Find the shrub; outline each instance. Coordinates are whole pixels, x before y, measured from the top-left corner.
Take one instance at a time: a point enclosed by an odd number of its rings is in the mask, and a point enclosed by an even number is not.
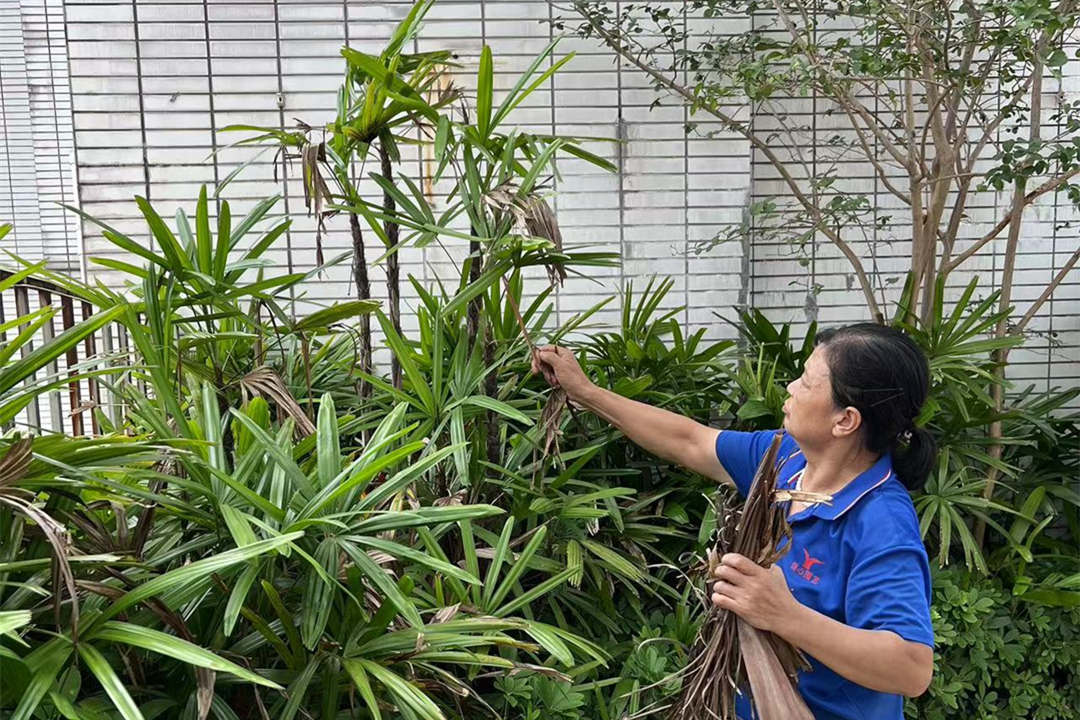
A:
[[[951,718],[1023,719],[1028,720],[1080,718],[1080,608],[1049,607],[1012,598],[998,579],[952,570],[935,574],[932,613],[936,637],[935,676],[927,694],[906,704],[906,717],[933,720]]]

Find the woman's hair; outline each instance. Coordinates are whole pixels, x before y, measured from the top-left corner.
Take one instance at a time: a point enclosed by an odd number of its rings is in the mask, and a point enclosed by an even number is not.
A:
[[[937,449],[935,439],[927,430],[915,426],[915,421],[929,393],[930,380],[928,360],[920,347],[904,333],[891,327],[870,323],[862,323],[823,331],[817,335],[816,344],[826,348],[826,361],[830,370],[833,400],[838,407],[855,407],[861,414],[865,445],[874,453],[892,452],[893,468],[902,483],[910,490],[921,489],[934,465]]]

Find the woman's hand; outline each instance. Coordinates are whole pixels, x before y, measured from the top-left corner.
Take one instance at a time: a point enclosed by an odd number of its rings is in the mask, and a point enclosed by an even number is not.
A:
[[[779,564],[766,569],[744,556],[736,553],[728,553],[723,556],[713,575],[712,601],[714,605],[734,612],[754,627],[764,630],[777,632],[783,623],[790,620],[801,606],[791,593]]]
[[[580,402],[583,397],[594,385],[585,374],[574,355],[571,351],[564,347],[551,345],[537,348],[532,357],[532,372],[542,372],[551,386],[562,387],[570,399]]]

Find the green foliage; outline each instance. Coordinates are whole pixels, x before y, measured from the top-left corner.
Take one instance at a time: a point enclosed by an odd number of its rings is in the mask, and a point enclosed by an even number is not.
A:
[[[490,470],[513,481],[548,464],[536,459],[538,392],[524,390],[518,322],[499,284],[521,303],[521,268],[545,264],[550,270],[611,263],[609,254],[564,251],[558,238],[519,233],[530,222],[548,219],[533,196],[558,149],[604,164],[565,139],[498,132],[497,125],[562,64],[542,69],[549,47],[497,109],[492,102],[490,50],[481,73],[480,126],[450,122],[437,110],[457,97],[453,92],[431,106],[419,99],[437,81],[448,54],[401,54],[431,2],[417,3],[380,57],[347,51],[348,79],[331,141],[314,145],[304,132],[267,131],[247,142],[272,142],[302,158],[307,199],[321,221],[333,202],[360,216],[392,252],[397,249],[382,223],[398,223],[418,245],[448,233],[455,214],[465,213],[484,234],[485,273],[473,278],[467,261],[455,297],[419,290],[424,303],[419,349],[389,317],[365,299],[333,305],[298,319],[287,313],[286,294],[307,275],[262,277],[263,255],[289,226],[279,222],[243,251],[242,240],[268,217],[275,199],[264,201],[235,226],[223,199],[212,227],[208,192],[202,190],[191,222],[181,209],[171,227],[145,199],[136,200],[160,251],[148,250],[93,217],[109,241],[145,264],[102,262],[129,279],[126,296],[29,266],[7,285],[36,272],[98,307],[98,315],[22,358],[11,361],[19,342],[2,356],[3,406],[15,414],[39,389],[22,385],[35,371],[110,320],[124,324],[137,358],[109,387],[127,411],[110,425],[117,435],[94,441],[58,439],[95,452],[77,454],[54,438],[34,438],[32,451],[59,464],[43,475],[36,460],[2,483],[0,580],[5,688],[0,707],[18,717],[206,717],[335,717],[340,710],[372,717],[442,719],[464,704],[482,713],[469,694],[496,676],[526,670],[559,680],[537,684],[537,703],[571,712],[576,696],[559,669],[603,668],[608,653],[567,627],[564,614],[543,615],[538,608],[568,583],[609,595],[608,572],[630,589],[645,576],[642,552],[632,562],[589,533],[590,524],[622,510],[609,504],[632,493],[622,488],[584,482],[564,472],[557,488],[521,492],[526,510],[516,519],[490,521],[503,491],[484,476]],[[347,161],[377,140],[381,152],[396,156],[395,128],[418,114],[441,127],[444,157],[460,154],[466,161],[447,215],[437,220],[409,178],[373,177],[398,208],[365,204],[354,191]],[[368,315],[375,311],[403,379],[392,384],[356,364]],[[538,335],[551,314],[543,293],[523,313]],[[473,299],[481,300],[484,336],[467,331]],[[563,568],[550,551],[575,547],[580,564]],[[0,444],[7,461],[28,452],[17,436]],[[498,419],[507,458],[493,457],[490,437]],[[596,603],[581,590],[565,613]],[[529,511],[529,493],[549,506]],[[11,324],[45,322],[45,313]],[[359,343],[349,324],[360,317]],[[357,395],[363,381],[375,392]]]
[[[995,411],[991,388],[1002,381],[994,373],[993,351],[1017,347],[1024,341],[1020,336],[992,337],[994,327],[1009,313],[998,310],[998,292],[979,298],[977,277],[965,287],[951,308],[944,307],[942,287],[925,321],[914,321],[904,309],[914,287],[908,283],[896,323],[924,349],[930,362],[931,393],[918,422],[930,428],[941,446],[938,465],[915,500],[924,537],[943,567],[958,550],[966,566],[987,573],[986,548],[980,547],[970,529],[974,520],[982,520],[993,531],[990,554],[1008,579],[1014,570],[1022,577],[1034,550],[1060,556],[1062,548],[1044,530],[1059,517],[1075,517],[1078,498],[1068,485],[1080,460],[1070,440],[1076,429],[1075,414],[1068,415],[1062,409],[1075,398],[1080,390],[1035,393],[1032,388],[1012,393],[1012,401],[1002,414]],[[1004,452],[999,460],[989,454],[985,428],[996,418],[1002,419]],[[993,468],[1006,478],[992,498],[985,497],[986,477]]]
[[[936,637],[935,676],[927,695],[907,703],[907,717],[934,720],[959,717],[1004,719],[1008,718],[1059,719],[1080,717],[1080,610],[1076,608],[1052,608],[1012,598],[999,581],[959,572],[936,573],[932,613]]]
[[[171,367],[182,337],[161,330],[187,312],[185,304],[160,304],[187,292],[179,275],[149,272],[140,285],[142,296],[158,299],[159,329],[143,327],[119,304],[136,344],[154,363],[123,370],[168,403],[128,394],[132,427],[158,445],[107,437],[89,465],[79,453],[67,455],[63,473],[32,464],[21,483],[70,527],[79,554],[68,559],[80,586],[79,661],[64,640],[75,629],[62,605],[60,638],[48,639],[56,587],[49,576],[50,549],[17,516],[0,516],[6,546],[0,589],[0,662],[14,689],[0,703],[88,715],[114,706],[127,717],[194,717],[202,686],[212,714],[251,705],[257,693],[273,716],[331,715],[351,697],[372,716],[455,717],[459,701],[470,718],[482,707],[453,697],[467,687],[505,717],[620,717],[663,704],[675,694],[700,615],[680,573],[709,525],[708,482],[658,462],[589,415],[562,418],[563,456],[539,457],[542,381],[526,374],[526,349],[512,305],[518,306],[531,336],[542,336],[552,310],[546,293],[527,303],[518,273],[487,299],[482,317],[500,348],[490,365],[467,339],[466,312],[446,294],[423,291],[417,338],[390,337],[406,371],[401,389],[368,374],[376,393],[361,403],[353,392],[353,335],[321,332],[293,320],[274,336],[281,350],[265,356],[287,381],[280,396],[238,396],[214,385],[196,363]],[[1059,450],[1077,435],[1075,418],[1060,412],[1072,396],[1028,393],[1017,395],[1006,435],[1020,438],[1003,458],[1014,474],[991,505],[977,504],[971,439],[961,429],[947,440],[940,471],[916,501],[927,527],[927,544],[940,560],[996,569],[993,581],[942,573],[934,605],[942,651],[932,693],[912,704],[930,718],[977,705],[985,690],[1021,709],[1038,680],[1053,688],[1054,703],[1068,703],[1062,657],[1077,650],[1046,635],[1076,633],[1077,569],[1070,554],[1077,504],[1066,483],[1080,459]],[[591,335],[578,347],[588,372],[600,383],[708,421],[767,427],[774,417],[738,418],[737,409],[777,385],[800,369],[813,341],[792,347],[789,329],[752,314],[743,319],[743,352],[683,335],[674,311],[660,311],[667,282],[624,295],[623,321],[615,332]],[[965,342],[931,344],[919,333],[941,378],[985,380]],[[296,415],[272,411],[311,375],[313,387],[336,387],[317,398],[312,434],[295,440]],[[963,532],[981,514],[998,530],[984,555],[966,555]],[[934,391],[941,409],[932,421],[947,422],[955,402],[984,397],[974,386],[959,394]],[[487,456],[487,412],[499,416],[498,456]],[[1014,644],[1043,658],[1037,672],[1013,663]],[[1013,643],[977,632],[1006,623],[1019,630]],[[251,372],[256,355],[233,352],[234,373]],[[35,438],[35,452],[61,453],[60,439]],[[960,656],[988,657],[979,675]],[[583,326],[595,307],[548,339]],[[62,506],[46,494],[59,483],[67,488]],[[980,322],[964,315],[954,317],[956,328]],[[485,393],[489,374],[498,393]],[[206,358],[223,356],[203,345]]]
[[[524,720],[542,720],[547,717],[557,720],[570,720],[581,717],[582,709],[586,700],[585,695],[564,682],[537,674],[500,677],[495,684],[495,689],[499,692],[502,702],[501,712],[508,716],[518,717]]]

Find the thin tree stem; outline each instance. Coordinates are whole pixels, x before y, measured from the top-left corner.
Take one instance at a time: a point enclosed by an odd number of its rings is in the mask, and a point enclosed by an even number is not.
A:
[[[386,279],[388,294],[389,313],[392,326],[397,333],[401,335],[400,302],[399,261],[396,247],[399,241],[399,224],[390,219],[395,211],[396,206],[392,195],[384,189],[383,198],[383,208],[386,218],[384,222],[384,230],[389,253],[386,259]],[[393,170],[390,154],[380,142],[379,151],[382,175],[388,182],[393,183]],[[394,355],[391,359],[392,384],[396,388],[401,389],[402,377],[400,360]]]
[[[362,300],[370,299],[371,295],[362,230],[357,214],[350,212],[349,217],[353,248],[353,272],[357,299]],[[360,371],[370,374],[372,370],[372,346],[370,316],[366,313],[362,313],[359,317],[360,347]],[[362,399],[370,396],[372,386],[365,380],[360,380],[359,393]]]
[[[1010,307],[1017,249],[1026,201],[1026,175],[1021,174],[1016,178],[1008,240],[1005,253],[1000,295],[999,308],[1002,314],[994,333],[995,338],[1004,338],[1008,330],[1008,318],[1006,313]],[[1034,62],[1030,112],[1030,141],[1032,145],[1037,144],[1041,135],[1043,67],[1040,59]],[[991,424],[989,436],[991,443],[988,454],[996,462],[991,466],[983,492],[983,498],[992,499],[998,473],[996,463],[1002,456],[1002,422],[998,419]],[[1004,405],[1005,371],[1008,353],[1003,350],[994,352],[996,363],[994,369],[992,395],[995,417],[1000,418]],[[982,549],[985,536],[986,522],[980,518],[975,524],[974,534],[977,545]],[[1037,57],[1041,57],[1041,53],[1037,51]]]

